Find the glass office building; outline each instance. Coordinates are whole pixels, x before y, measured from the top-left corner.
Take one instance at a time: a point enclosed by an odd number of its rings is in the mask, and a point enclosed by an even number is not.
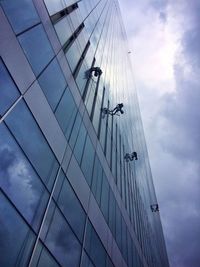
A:
[[[147,153],[127,45],[127,40],[117,0],[0,0],[0,266],[5,267],[20,266],[58,267],[169,267],[159,213],[151,211],[151,205],[157,204]],[[114,107],[123,102],[123,113]]]

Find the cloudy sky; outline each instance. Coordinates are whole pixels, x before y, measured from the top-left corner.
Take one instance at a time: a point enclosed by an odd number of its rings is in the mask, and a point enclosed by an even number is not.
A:
[[[200,155],[200,0],[119,0],[128,36],[135,77],[144,127],[157,194],[161,211],[161,215],[170,263],[171,267],[200,267]]]

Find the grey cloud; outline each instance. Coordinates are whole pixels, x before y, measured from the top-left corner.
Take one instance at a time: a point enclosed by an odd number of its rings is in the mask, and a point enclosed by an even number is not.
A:
[[[199,25],[200,15],[196,13],[200,6],[200,2],[194,1],[187,11],[184,16],[188,16],[191,23],[188,28],[184,33],[181,41],[183,62],[178,59],[174,67],[174,73],[176,80],[176,91],[173,93],[169,93],[163,96],[160,100],[162,102],[157,125],[162,127],[162,130],[157,128],[157,135],[159,135],[159,146],[161,159],[166,160],[164,164],[154,167],[155,172],[163,178],[158,183],[164,187],[159,193],[160,198],[162,199],[163,217],[164,228],[166,233],[167,244],[172,267],[199,267],[200,261],[200,212],[199,208],[200,198],[200,155],[199,151],[200,137],[200,110],[199,106],[200,100],[200,83],[199,79],[200,53],[199,45],[200,41],[200,27]],[[159,159],[155,157],[155,161]],[[186,70],[189,69],[189,74]]]
[[[197,25],[185,33],[183,40],[184,53],[186,56],[187,64],[188,64],[192,65],[193,69],[195,67],[200,69],[200,53],[199,55],[200,47],[199,48],[200,40],[200,25],[198,22],[198,25]]]
[[[167,21],[167,11],[166,11],[168,4],[168,0],[152,0],[154,1],[150,1],[150,6],[154,8],[155,10],[156,12],[157,10],[160,20],[164,23],[168,22]]]
[[[197,146],[200,142],[200,114],[199,110],[200,96],[200,92],[199,88],[200,84],[195,84],[191,81],[182,79],[177,86],[177,90],[175,94],[165,95],[162,100],[163,102],[163,108],[161,112],[162,116],[166,119],[166,128],[168,131],[168,137],[168,142],[162,142],[163,148],[169,152],[174,154],[175,157],[183,158],[191,160],[200,160],[200,154],[197,150],[198,148]]]
[[[150,1],[150,3],[154,8],[158,10],[162,10],[166,9],[166,8],[168,4],[168,0],[154,0]]]
[[[166,241],[170,259],[171,267],[200,267],[200,211],[199,207],[200,199],[200,154],[199,150],[200,144],[200,81],[199,77],[200,63],[200,0],[184,1],[148,1],[134,1],[134,16],[131,16],[132,23],[128,23],[128,37],[139,38],[143,27],[153,20],[157,21],[157,16],[165,23],[173,21],[176,25],[174,25],[174,31],[180,28],[183,34],[180,41],[180,50],[178,51],[176,63],[174,66],[174,72],[176,87],[176,91],[160,96],[162,90],[155,90],[147,86],[143,81],[139,81],[140,87],[138,92],[142,103],[141,107],[144,119],[144,124],[147,135],[147,141],[152,169],[156,187]],[[129,7],[128,14],[132,12]],[[136,20],[136,27],[134,24]]]
[[[167,22],[167,13],[166,13],[162,11],[159,13],[159,17],[162,22],[165,23]]]

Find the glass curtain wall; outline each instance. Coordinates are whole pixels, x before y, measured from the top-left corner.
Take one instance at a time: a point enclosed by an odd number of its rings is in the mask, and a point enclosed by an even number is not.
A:
[[[155,193],[133,77],[133,73],[128,54],[127,39],[117,0],[85,0],[81,1],[65,0],[24,0],[12,1],[0,0],[0,36],[1,40],[0,51],[0,223],[0,266],[20,266],[112,267],[117,266],[140,267],[145,266],[154,267],[169,267],[159,214],[151,212],[150,206],[157,202]],[[132,152],[136,152],[138,159],[130,157]],[[116,105],[123,103],[123,113]],[[128,152],[129,158],[124,157]]]

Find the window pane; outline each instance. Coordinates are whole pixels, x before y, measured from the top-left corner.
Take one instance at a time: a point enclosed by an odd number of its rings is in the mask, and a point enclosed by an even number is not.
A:
[[[98,204],[100,205],[101,192],[102,182],[102,174],[103,172],[102,167],[99,160],[97,156],[96,155],[95,161],[93,173],[92,187],[92,191]]]
[[[37,227],[38,227],[46,205],[48,196],[42,183],[37,175],[26,158],[17,144],[4,125],[0,124],[0,185],[16,206],[25,217],[29,223]]]
[[[60,266],[55,260],[53,257],[41,243],[41,241],[37,246],[36,250],[34,254],[33,260],[31,264],[31,267],[58,267]]]
[[[82,242],[84,230],[86,216],[84,211],[72,188],[71,187],[66,177],[65,177],[59,196],[57,203],[60,208],[65,216],[67,220],[77,235],[80,241]]]
[[[58,106],[55,112],[55,115],[60,125],[60,126],[65,134],[66,137],[68,138],[70,134],[75,118],[77,110],[77,107],[71,94],[69,90],[70,89],[66,89]]]
[[[56,105],[57,105],[66,86],[66,82],[61,69],[59,65],[58,64],[56,59],[55,58],[45,70],[39,78],[38,81],[50,105],[53,111],[54,110],[55,110]]]
[[[60,41],[61,45],[64,45],[67,40],[69,39],[73,32],[71,28],[71,25],[70,25],[68,17],[65,17],[63,18],[54,25],[56,32]]]
[[[73,149],[74,146],[77,138],[79,129],[81,124],[81,117],[79,112],[77,112],[76,118],[74,123],[72,131],[70,136],[69,143],[72,149]]]
[[[0,231],[0,248],[1,252],[0,257],[0,266],[17,266],[24,267],[28,265],[28,261],[33,245],[35,238],[33,234],[24,222],[19,216],[15,210],[10,204],[0,191],[0,226],[1,224]]]
[[[126,262],[128,261],[127,246],[127,231],[126,227],[127,229],[125,222],[123,218],[122,219],[122,253],[124,258]]]
[[[72,72],[73,72],[77,64],[79,59],[80,59],[81,53],[78,45],[77,40],[76,40],[69,49],[66,54],[66,57]]]
[[[56,209],[54,213],[53,218],[51,218],[51,222],[49,226],[48,232],[45,241],[45,243],[49,249],[52,253],[57,259],[63,267],[75,267],[79,266],[80,257],[81,253],[81,247],[78,241],[72,231],[63,217],[57,209]]]
[[[81,267],[94,267],[94,266],[91,261],[89,257],[87,255],[85,251],[83,251],[81,265]]]
[[[108,222],[108,209],[109,205],[108,207],[109,199],[109,184],[105,175],[104,173],[103,176],[102,184],[101,199],[101,208],[102,212],[104,215],[106,221]]]
[[[79,131],[78,138],[77,137],[76,143],[74,149],[74,153],[76,158],[80,165],[81,162],[83,151],[84,146],[85,142],[86,134],[86,130],[84,125],[82,122],[82,124]]]
[[[86,73],[86,72],[88,69],[88,68],[85,63],[86,62],[83,62],[76,78],[76,82],[78,86],[78,88],[82,96],[87,80]]]
[[[51,150],[41,132],[39,128],[27,107],[23,101],[20,101],[12,111],[6,119],[6,123],[9,127],[22,148],[29,159],[37,171],[40,176],[50,189],[51,187],[58,169],[58,164]]]
[[[50,15],[52,15],[65,8],[66,7],[64,3],[63,4],[63,0],[55,0],[57,1],[53,0],[55,1],[49,0],[44,0],[44,1],[46,5]]]
[[[26,55],[33,70],[36,75],[37,76],[44,68],[53,57],[54,55],[52,48],[42,26],[40,25],[39,25],[35,27],[24,33],[18,37],[20,43],[24,51],[25,55]]]
[[[110,191],[110,195],[109,206],[109,226],[114,237],[115,237],[115,222],[116,218],[115,220],[116,216],[115,218],[116,214],[116,201],[113,193],[111,189]]]
[[[86,233],[86,235],[85,248],[88,254],[94,263],[96,267],[105,267],[106,265],[106,252],[99,238],[94,229],[89,221],[88,222]]]
[[[8,72],[0,58],[0,87],[1,85],[0,94],[0,115],[3,115],[4,113],[20,95],[19,92],[16,87]]]
[[[83,155],[83,159],[81,164],[81,168],[83,172],[87,182],[89,186],[91,185],[92,173],[93,168],[94,156],[95,153],[94,148],[90,139],[88,135],[86,141],[86,142]]]
[[[107,254],[107,258],[106,267],[114,267],[114,266],[111,260]],[[131,267],[131,266],[130,265],[130,267]]]
[[[34,25],[40,21],[36,10],[32,2],[32,1],[23,0],[11,1],[2,0],[1,2],[0,2],[16,34],[17,34]]]
[[[120,210],[117,204],[116,206],[116,229],[115,238],[120,249],[121,249],[122,233],[122,219]]]

